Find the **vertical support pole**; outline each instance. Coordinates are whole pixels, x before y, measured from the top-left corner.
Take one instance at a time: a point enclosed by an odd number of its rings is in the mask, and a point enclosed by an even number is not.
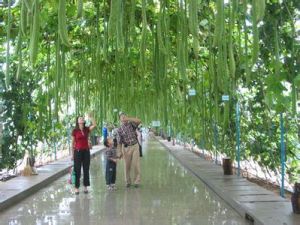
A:
[[[281,197],[285,197],[284,188],[285,169],[285,152],[284,135],[284,128],[283,119],[283,115],[284,114],[280,113],[280,123],[281,139],[281,186],[280,193]]]
[[[237,135],[236,133],[237,154],[237,160],[236,158],[238,165],[237,177],[238,176],[240,176],[240,115],[239,102],[237,102],[236,105],[236,127]]]

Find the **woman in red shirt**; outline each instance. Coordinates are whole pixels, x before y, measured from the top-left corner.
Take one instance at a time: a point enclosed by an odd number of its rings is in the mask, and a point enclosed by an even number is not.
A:
[[[81,173],[81,165],[83,168],[83,177],[84,193],[88,193],[88,191],[87,187],[90,186],[89,172],[90,162],[90,151],[88,137],[90,132],[96,127],[96,123],[94,119],[94,118],[89,115],[90,118],[92,122],[92,125],[88,127],[85,126],[85,121],[84,117],[80,116],[76,118],[76,126],[74,130],[72,132],[72,144],[73,148],[72,155],[72,159],[74,160],[75,180],[75,194],[79,194],[80,179]]]

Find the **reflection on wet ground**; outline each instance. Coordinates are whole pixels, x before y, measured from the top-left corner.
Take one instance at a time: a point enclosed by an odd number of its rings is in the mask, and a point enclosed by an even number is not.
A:
[[[73,195],[72,188],[67,182],[68,176],[64,176],[56,181],[50,186],[43,189],[0,214],[0,224],[4,224],[17,225],[22,224],[26,225],[33,224],[65,224],[88,225],[86,224],[133,225],[139,224],[148,225],[159,224],[163,225],[168,224],[177,225],[190,224],[211,225],[223,225],[249,224],[243,219],[236,212],[222,201],[194,176],[186,170],[157,142],[153,140],[150,140],[144,144],[144,156],[141,160],[142,170],[142,182],[140,188],[126,188],[124,184],[123,173],[123,162],[118,162],[117,173],[117,191],[107,191],[106,188],[104,175],[105,169],[105,160],[103,154],[92,160],[91,171],[91,184],[90,191],[87,195],[82,192],[77,196]]]

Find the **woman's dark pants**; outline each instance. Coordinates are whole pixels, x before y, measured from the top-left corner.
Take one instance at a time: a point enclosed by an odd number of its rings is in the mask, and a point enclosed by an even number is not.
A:
[[[83,185],[86,186],[90,186],[89,172],[90,162],[90,150],[79,150],[81,151],[75,150],[74,153],[74,167],[76,178],[75,183],[75,187],[78,188],[79,188],[80,184],[81,170],[81,165],[83,168]]]

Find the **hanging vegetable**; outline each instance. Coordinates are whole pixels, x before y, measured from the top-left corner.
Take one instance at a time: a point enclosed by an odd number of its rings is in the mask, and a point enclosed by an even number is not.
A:
[[[222,37],[224,30],[224,0],[217,0],[217,4],[216,9],[217,7],[217,12],[215,22],[215,29],[214,34],[213,45],[214,47],[218,46],[218,43],[221,42],[222,42]]]
[[[144,72],[146,68],[145,55],[146,50],[147,32],[147,25],[146,8],[146,0],[142,0],[142,29],[140,49],[140,58],[142,69]]]
[[[190,0],[189,9],[189,28],[191,33],[193,37],[193,49],[196,57],[198,56],[199,48],[199,44],[198,35],[199,31],[198,14],[198,0]]]
[[[39,0],[35,0],[34,2],[33,19],[33,23],[31,27],[30,43],[29,47],[30,53],[29,51],[30,56],[30,60],[32,65],[34,66],[36,62],[37,58],[38,51],[38,47],[40,31],[40,17]]]
[[[68,47],[72,46],[71,45],[69,41],[67,32],[66,15],[66,0],[59,0],[58,13],[58,30],[59,36],[61,40],[62,44]]]
[[[24,2],[24,0],[23,0],[21,4],[20,22],[20,26],[23,36],[26,36],[27,30],[27,11],[28,11],[26,6]]]
[[[258,3],[259,0],[253,0],[252,5],[252,28],[253,36],[252,53],[252,64],[255,64],[259,56],[259,41],[258,24],[258,16],[260,9]]]
[[[11,0],[9,0],[8,3],[8,8],[7,31],[7,40],[6,57],[6,63],[5,80],[6,88],[8,88],[10,83],[10,74],[9,76],[10,68],[10,42],[11,18]]]
[[[78,0],[77,5],[77,18],[78,18],[82,17],[83,11],[83,0]]]

